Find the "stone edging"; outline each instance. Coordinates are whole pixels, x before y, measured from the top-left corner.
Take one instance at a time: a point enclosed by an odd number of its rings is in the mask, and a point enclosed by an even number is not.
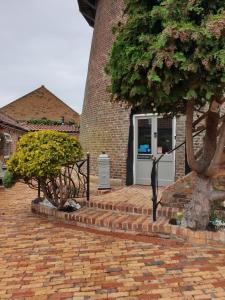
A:
[[[149,222],[148,224],[144,223],[143,224],[134,222],[131,224],[124,221],[121,223],[115,222],[110,224],[101,219],[101,222],[97,222],[96,218],[86,217],[85,214],[85,206],[83,209],[83,216],[76,215],[76,212],[72,213],[67,213],[56,210],[58,209],[46,207],[32,202],[31,207],[32,212],[36,214],[52,218],[56,220],[61,220],[72,225],[76,225],[81,227],[96,228],[101,231],[126,232],[124,233],[137,234],[148,235],[161,236],[163,235],[175,239],[180,239],[191,243],[196,245],[223,246],[225,245],[225,232],[218,232],[200,231],[194,232],[189,229],[178,226],[173,226],[169,224],[167,220],[163,222],[159,222],[153,223]]]

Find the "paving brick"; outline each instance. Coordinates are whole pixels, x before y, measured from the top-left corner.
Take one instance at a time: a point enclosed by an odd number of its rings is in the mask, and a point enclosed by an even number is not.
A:
[[[117,233],[100,233],[96,230],[79,228],[41,217],[30,212],[30,203],[36,194],[23,185],[19,184],[10,190],[0,191],[0,299],[38,299],[43,300],[56,299],[94,299],[171,299],[175,300],[192,299],[225,299],[224,271],[225,267],[225,251],[224,247],[213,248],[205,246],[195,246],[185,243],[179,243],[166,239],[150,237],[124,235]]]

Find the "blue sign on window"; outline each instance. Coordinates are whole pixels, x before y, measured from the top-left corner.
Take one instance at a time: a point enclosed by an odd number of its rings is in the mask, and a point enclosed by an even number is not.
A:
[[[141,144],[143,145],[139,145],[138,152],[139,153],[147,153],[145,154],[151,153],[151,149],[148,144]]]

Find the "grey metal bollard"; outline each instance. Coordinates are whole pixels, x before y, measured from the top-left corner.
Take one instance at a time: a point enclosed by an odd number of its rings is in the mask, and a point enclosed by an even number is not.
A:
[[[98,189],[101,190],[106,190],[111,188],[110,183],[110,159],[107,154],[106,155],[103,151],[102,154],[99,155],[98,160]]]

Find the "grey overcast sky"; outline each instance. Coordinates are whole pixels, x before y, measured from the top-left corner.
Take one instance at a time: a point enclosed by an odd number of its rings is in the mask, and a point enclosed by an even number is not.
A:
[[[5,105],[42,85],[44,85],[57,96],[78,112],[81,113],[91,43],[92,30],[79,12],[78,7],[77,0],[0,0],[0,107]]]

